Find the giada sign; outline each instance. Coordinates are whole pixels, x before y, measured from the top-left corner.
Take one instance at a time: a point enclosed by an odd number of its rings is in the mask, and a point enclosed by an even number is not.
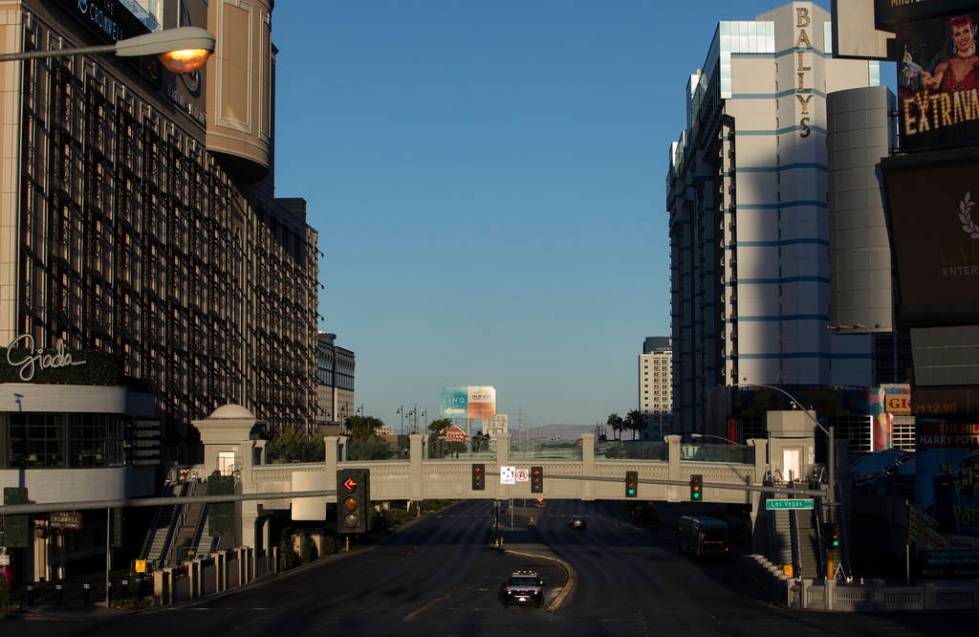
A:
[[[6,354],[6,363],[18,369],[18,375],[25,383],[33,380],[37,371],[85,365],[86,360],[74,361],[71,354],[67,350],[62,340],[58,340],[54,348],[44,348],[36,347],[33,336],[29,334],[23,334],[14,339],[9,345]]]

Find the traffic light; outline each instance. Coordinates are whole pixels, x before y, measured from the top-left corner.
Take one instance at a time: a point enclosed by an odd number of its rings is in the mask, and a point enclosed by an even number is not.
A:
[[[366,533],[370,527],[369,470],[363,469],[344,469],[337,472],[337,491],[338,497],[337,516],[337,532],[350,534],[359,533]]]
[[[690,500],[693,502],[699,502],[703,500],[703,493],[702,474],[694,474],[690,476]]]
[[[543,493],[543,467],[539,466],[532,466],[530,470],[531,478],[531,493]]]
[[[480,491],[485,490],[485,464],[471,464],[471,489],[474,491]]]
[[[840,532],[838,527],[831,522],[825,522],[823,528],[824,536],[824,540],[828,549],[832,550],[840,548]]]
[[[628,498],[636,498],[638,491],[638,471],[627,471],[625,479],[625,496]]]

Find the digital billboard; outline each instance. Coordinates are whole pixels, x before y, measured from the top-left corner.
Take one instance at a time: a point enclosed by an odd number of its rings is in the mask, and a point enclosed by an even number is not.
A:
[[[493,386],[456,386],[442,388],[440,400],[440,413],[442,417],[449,418],[483,419],[495,417],[496,413],[496,392]]]
[[[888,202],[887,211],[898,284],[899,300],[898,319],[904,326],[954,324],[966,324],[979,320],[979,205],[979,153],[972,149],[945,152],[939,157],[911,156],[884,159],[882,163]]]
[[[917,504],[921,511],[937,521],[936,532],[916,537],[920,569],[924,577],[979,577],[979,424],[952,422],[919,422],[916,457],[916,492]]]
[[[913,151],[974,144],[979,142],[979,59],[976,52],[976,26],[979,21],[979,10],[973,10],[943,17],[900,24],[896,28],[896,43],[898,59],[898,112],[900,128],[900,145],[902,150]]]

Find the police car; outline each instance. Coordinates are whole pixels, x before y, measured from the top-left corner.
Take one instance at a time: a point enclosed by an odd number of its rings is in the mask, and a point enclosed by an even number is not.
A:
[[[533,605],[540,607],[544,600],[544,583],[538,572],[531,570],[518,570],[512,572],[508,580],[501,586],[500,595],[503,606],[518,605]]]

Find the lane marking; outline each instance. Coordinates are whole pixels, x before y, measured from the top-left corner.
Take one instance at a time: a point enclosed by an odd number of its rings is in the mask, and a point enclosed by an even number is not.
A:
[[[404,616],[402,620],[404,622],[410,621],[426,610],[430,608],[436,604],[449,598],[451,594],[448,593],[431,601],[419,608]]]
[[[505,549],[506,553],[519,556],[536,558],[554,562],[561,566],[564,570],[567,577],[567,581],[565,585],[546,609],[549,613],[558,610],[573,592],[577,585],[577,575],[575,570],[570,563],[556,556],[539,553],[524,552]]]

